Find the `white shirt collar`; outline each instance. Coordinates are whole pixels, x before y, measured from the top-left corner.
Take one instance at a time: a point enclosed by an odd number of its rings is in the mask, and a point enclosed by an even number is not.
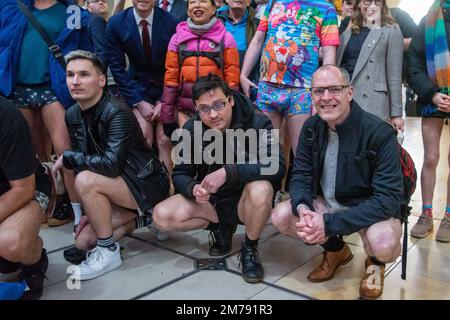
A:
[[[136,8],[133,8],[133,12],[136,22],[137,25],[140,26],[140,21],[144,19],[143,18],[139,16],[139,15],[135,9]],[[148,23],[151,28],[153,20],[154,13],[154,9],[153,9],[150,15],[145,19]]]

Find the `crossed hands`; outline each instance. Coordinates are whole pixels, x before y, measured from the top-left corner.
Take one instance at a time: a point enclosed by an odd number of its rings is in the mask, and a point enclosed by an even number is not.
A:
[[[438,92],[433,95],[432,100],[433,104],[434,104],[439,108],[437,109],[443,112],[450,112],[450,97],[447,95]]]
[[[216,193],[221,186],[225,183],[226,179],[226,172],[224,168],[220,169],[215,171],[211,173],[204,177],[204,178],[200,184],[196,184],[193,189],[193,195],[196,199],[196,202],[201,203],[207,203],[212,193]]]
[[[161,102],[157,101],[155,105],[149,103],[144,100],[140,102],[136,106],[139,112],[146,121],[151,122],[152,122],[158,119],[160,114],[161,108]]]
[[[323,214],[318,212],[312,211],[303,206],[301,206],[299,210],[299,221],[295,225],[297,229],[296,233],[300,239],[304,242],[308,244],[321,244],[325,243],[328,239],[325,234],[325,227],[323,218]]]

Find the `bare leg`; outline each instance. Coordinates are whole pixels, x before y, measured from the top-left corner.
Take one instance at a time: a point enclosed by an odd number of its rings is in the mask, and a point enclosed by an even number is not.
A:
[[[171,177],[173,166],[171,158],[171,153],[172,145],[170,139],[164,133],[162,123],[158,121],[156,124],[156,134],[159,153],[159,158],[166,166],[169,172],[169,177]]]
[[[133,108],[132,111],[138,121],[144,136],[149,146],[152,147],[153,145],[154,138],[153,127],[152,123],[144,119],[137,108]]]
[[[42,119],[50,135],[55,152],[59,156],[66,150],[70,149],[70,140],[65,123],[65,111],[60,102],[57,101],[45,106],[41,110]],[[72,170],[63,169],[64,183],[70,198],[71,202],[79,202],[79,199],[74,187],[75,176]]]
[[[114,205],[111,205],[112,211],[112,219],[113,237],[117,242],[126,235],[130,234],[135,229],[135,225],[134,220],[137,216],[136,213],[121,207]],[[91,249],[96,246],[97,240],[97,235],[95,231],[89,223],[80,233],[75,242],[77,248],[82,250],[87,251]]]
[[[298,146],[299,137],[302,127],[304,123],[310,116],[309,114],[306,114],[302,115],[297,115],[289,117],[286,118],[287,131],[289,132],[290,139],[294,155],[296,154],[297,144]]]
[[[112,203],[122,207],[132,209],[137,209],[137,205],[125,182],[122,177],[111,178],[88,171],[83,171],[76,176],[75,186],[80,196],[89,221],[93,229],[96,233],[97,237],[102,238],[106,238],[111,236],[113,232],[112,215]]]
[[[422,136],[424,148],[424,159],[421,176],[422,204],[432,204],[434,191],[436,180],[436,169],[439,159],[439,148],[440,140],[443,124],[443,119],[433,118],[422,118]]]
[[[374,257],[378,260],[385,263],[393,262],[400,255],[402,246],[401,243],[402,230],[400,220],[391,217],[390,219],[376,223],[369,227],[358,232],[359,233],[364,243],[365,250],[368,256]]]
[[[218,223],[219,222],[217,214],[213,206],[209,203],[200,204],[194,201],[190,200],[179,194],[177,194],[158,204],[153,211],[153,220],[158,229],[166,231],[185,231],[199,229],[205,229],[210,222]]]
[[[246,225],[246,234],[250,239],[255,240],[259,238],[271,212],[272,205],[273,191],[271,184],[267,181],[254,181],[246,184],[245,186],[238,205],[238,213],[240,220]]]
[[[12,262],[19,262],[25,265],[32,265],[39,261],[43,245],[42,239],[38,236],[44,213],[41,207],[36,201],[32,200],[32,201],[4,220],[0,225],[0,256]]]

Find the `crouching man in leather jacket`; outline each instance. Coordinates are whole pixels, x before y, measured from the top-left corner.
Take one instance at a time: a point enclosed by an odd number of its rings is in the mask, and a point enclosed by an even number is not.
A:
[[[144,213],[168,196],[169,188],[169,180],[166,168],[158,159],[155,153],[147,144],[135,117],[129,109],[111,98],[104,90],[106,83],[104,63],[94,54],[86,51],[74,51],[66,56],[66,74],[68,87],[72,96],[78,102],[67,110],[65,118],[72,145],[71,150],[66,151],[56,162],[54,171],[63,167],[73,170],[77,173],[75,185],[87,216],[88,224],[80,224],[77,231],[76,246],[84,250],[95,248],[89,253],[86,260],[79,265],[80,280],[92,279],[121,266],[120,247],[116,241],[136,228],[142,226],[136,212]]]

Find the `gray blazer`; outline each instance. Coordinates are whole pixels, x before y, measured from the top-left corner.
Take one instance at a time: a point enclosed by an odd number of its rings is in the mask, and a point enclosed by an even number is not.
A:
[[[354,88],[354,99],[364,110],[376,115],[386,121],[391,120],[388,118],[403,115],[402,104],[402,73],[403,51],[403,37],[397,25],[393,26],[384,26],[380,29],[372,29],[369,33],[362,47],[352,76],[351,83]],[[352,30],[349,27],[340,37],[340,45],[337,51],[336,58],[336,65],[340,66],[344,51],[350,39]]]

